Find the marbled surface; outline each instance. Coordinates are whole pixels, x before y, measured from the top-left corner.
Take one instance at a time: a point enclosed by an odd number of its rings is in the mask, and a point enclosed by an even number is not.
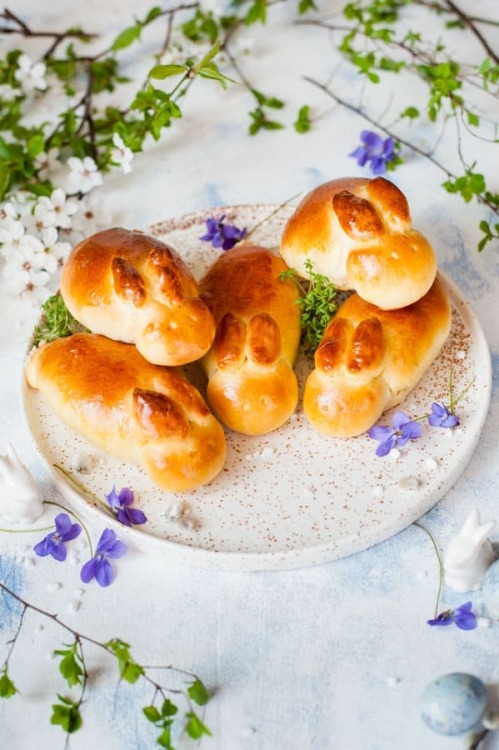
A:
[[[369,550],[333,562],[293,571],[225,572],[186,567],[134,550],[120,561],[118,578],[108,590],[79,583],[77,563],[84,561],[84,541],[78,542],[66,565],[32,555],[33,538],[26,534],[0,535],[0,577],[25,598],[100,641],[118,636],[132,645],[135,658],[143,664],[170,664],[196,672],[215,693],[203,715],[214,735],[200,742],[204,750],[294,750],[341,747],[350,750],[450,750],[464,747],[463,739],[435,736],[421,720],[418,703],[426,683],[447,672],[475,673],[489,688],[493,701],[499,691],[499,624],[485,618],[478,629],[430,628],[425,621],[433,615],[438,583],[438,562],[429,539],[421,529],[413,526]],[[210,206],[251,203],[279,203],[336,176],[365,174],[349,157],[365,124],[353,114],[337,108],[303,78],[308,74],[324,82],[340,61],[327,34],[316,29],[293,26],[294,9],[287,5],[274,12],[269,27],[247,30],[255,40],[254,53],[245,60],[245,70],[259,88],[278,94],[289,103],[281,114],[288,127],[281,132],[265,132],[252,139],[247,134],[247,112],[253,104],[237,86],[222,94],[214,85],[199,86],[185,100],[183,121],[136,158],[131,175],[112,175],[95,194],[110,223],[140,228]],[[493,366],[493,397],[478,448],[457,482],[420,522],[433,533],[442,550],[476,505],[483,521],[498,520],[499,372],[499,260],[497,242],[479,255],[477,225],[486,212],[441,190],[442,174],[423,159],[411,157],[392,177],[409,199],[415,225],[432,240],[441,266],[472,305],[489,343]],[[0,703],[0,746],[15,750],[64,746],[63,733],[49,724],[50,706],[63,685],[51,653],[64,642],[64,633],[31,611],[26,616],[9,668],[21,694]],[[84,728],[71,738],[71,749],[101,747],[111,750],[136,750],[154,747],[154,735],[140,711],[152,698],[150,687],[119,685],[103,654],[87,649],[92,681],[84,709]],[[11,442],[41,485],[46,497],[61,501],[30,435],[21,409],[20,388],[25,347],[36,314],[1,294],[0,346],[0,443]],[[15,12],[41,26],[65,27],[78,20],[113,37],[135,14],[144,15],[150,3],[86,0],[70,6],[61,0],[43,3],[19,0]],[[22,611],[7,598],[0,595],[0,660],[4,656]],[[309,135],[297,135],[291,125],[301,104],[309,103],[320,116]],[[442,610],[472,599],[478,614],[485,614],[480,590],[464,597],[444,587]],[[359,84],[345,64],[339,68],[338,83],[345,93]],[[455,144],[450,136],[439,141],[439,156],[453,164]],[[477,159],[493,159],[492,147],[482,143],[474,147]],[[499,735],[488,738],[486,748],[499,748]],[[342,3],[330,1],[323,12],[339,10]],[[483,15],[494,10],[494,2],[483,2]],[[134,61],[130,52],[133,75],[142,80]],[[379,105],[379,114],[386,107],[390,91]],[[180,747],[187,749],[193,743],[183,737]],[[420,143],[429,135],[420,129]]]

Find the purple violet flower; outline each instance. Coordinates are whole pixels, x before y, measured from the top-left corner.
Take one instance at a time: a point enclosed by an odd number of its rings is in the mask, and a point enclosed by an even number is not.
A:
[[[440,613],[436,618],[427,621],[430,626],[446,626],[455,623],[458,628],[464,630],[474,630],[477,626],[477,620],[476,616],[472,611],[472,602],[469,601],[454,610],[450,609]]]
[[[392,427],[382,426],[374,426],[368,432],[368,436],[380,442],[376,450],[376,455],[382,457],[386,455],[395,447],[402,447],[410,440],[414,440],[420,437],[422,432],[422,427],[420,423],[415,421],[411,421],[403,412],[396,412],[393,417],[392,422]]]
[[[428,418],[429,424],[434,427],[451,428],[459,425],[459,420],[457,416],[450,412],[446,406],[435,401],[432,405],[432,411]]]
[[[35,545],[34,550],[35,554],[42,557],[50,555],[56,560],[61,562],[65,560],[67,556],[66,543],[78,537],[81,532],[81,525],[73,523],[66,513],[60,513],[55,518],[55,531],[51,532],[41,541]]]
[[[98,543],[95,556],[83,565],[80,575],[81,579],[84,583],[88,583],[94,578],[100,586],[105,587],[109,586],[112,582],[114,578],[114,571],[108,559],[117,559],[123,556],[127,550],[127,545],[117,539],[115,532],[110,529],[105,529],[102,533]]]
[[[224,250],[229,250],[242,240],[246,234],[246,228],[240,229],[234,225],[224,224],[225,214],[218,219],[208,217],[205,221],[207,232],[198,239],[211,242],[212,246],[216,248],[221,248]]]
[[[396,157],[394,140],[390,137],[384,139],[379,135],[373,131],[363,130],[360,135],[362,145],[357,147],[349,156],[355,158],[361,167],[370,162],[371,173],[377,176],[383,174],[387,169],[387,164]]]
[[[134,492],[129,488],[123,487],[118,494],[114,485],[110,495],[104,495],[111,508],[116,514],[118,521],[127,526],[146,524],[147,519],[142,510],[130,507],[134,501]]]

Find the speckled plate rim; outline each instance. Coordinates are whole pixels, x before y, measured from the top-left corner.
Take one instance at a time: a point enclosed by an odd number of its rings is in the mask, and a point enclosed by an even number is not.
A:
[[[197,568],[240,571],[282,570],[301,568],[333,561],[364,550],[387,540],[419,519],[438,502],[455,483],[467,465],[474,451],[488,412],[492,383],[492,370],[489,348],[481,326],[470,304],[463,296],[456,284],[444,272],[438,271],[451,298],[453,306],[461,316],[472,339],[473,347],[480,361],[481,398],[479,415],[472,434],[467,434],[466,449],[459,457],[459,463],[447,471],[445,482],[434,492],[422,497],[421,501],[402,516],[391,518],[380,524],[375,529],[344,535],[339,539],[289,550],[263,551],[241,551],[213,550],[148,534],[145,530],[123,526],[116,519],[88,501],[88,496],[76,489],[48,462],[39,446],[44,462],[48,465],[57,487],[75,510],[91,522],[101,522],[105,518],[107,524],[120,533],[120,537],[133,547],[162,557],[172,562]],[[281,207],[262,204],[223,206],[190,213],[176,219],[168,220],[153,225],[147,231],[154,235],[162,235],[173,229],[177,230],[203,220],[214,214],[226,214],[229,218],[246,209],[267,211],[269,215]],[[28,426],[31,431],[26,403],[28,387],[24,380],[22,388],[21,399]]]

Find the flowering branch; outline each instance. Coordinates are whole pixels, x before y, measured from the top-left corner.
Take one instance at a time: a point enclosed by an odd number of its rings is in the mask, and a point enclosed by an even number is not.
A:
[[[58,696],[60,702],[53,705],[51,723],[59,725],[69,735],[80,729],[82,725],[82,708],[85,692],[90,681],[83,648],[84,643],[91,645],[111,656],[117,665],[121,680],[134,685],[140,678],[153,688],[152,702],[143,708],[144,717],[160,731],[156,744],[174,750],[171,740],[171,732],[174,725],[178,726],[181,719],[175,716],[180,708],[170,700],[170,695],[177,695],[183,699],[186,705],[183,715],[184,729],[190,737],[196,740],[211,733],[197,713],[193,705],[204,706],[210,698],[210,693],[200,679],[193,673],[170,665],[150,666],[141,665],[134,660],[130,652],[130,646],[118,638],[103,642],[81,632],[59,619],[58,615],[51,613],[25,600],[0,581],[0,589],[22,606],[20,618],[6,657],[0,669],[0,698],[9,698],[19,693],[9,674],[10,658],[22,628],[26,612],[30,610],[51,621],[71,635],[74,641],[71,645],[53,652],[60,657],[59,670],[69,688],[79,687],[79,696],[75,699],[65,696]],[[160,670],[183,675],[189,680],[188,689],[170,688],[150,675],[151,670]]]

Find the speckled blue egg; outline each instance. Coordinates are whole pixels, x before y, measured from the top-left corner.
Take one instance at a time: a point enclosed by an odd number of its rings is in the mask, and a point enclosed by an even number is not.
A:
[[[490,617],[499,618],[499,560],[497,560],[490,565],[485,574],[482,587],[482,597],[488,613]]]
[[[464,673],[451,673],[442,676],[429,683],[423,692],[420,705],[422,718],[429,727],[438,734],[447,736],[458,735],[479,729],[487,704],[487,691],[483,682],[475,676]]]

